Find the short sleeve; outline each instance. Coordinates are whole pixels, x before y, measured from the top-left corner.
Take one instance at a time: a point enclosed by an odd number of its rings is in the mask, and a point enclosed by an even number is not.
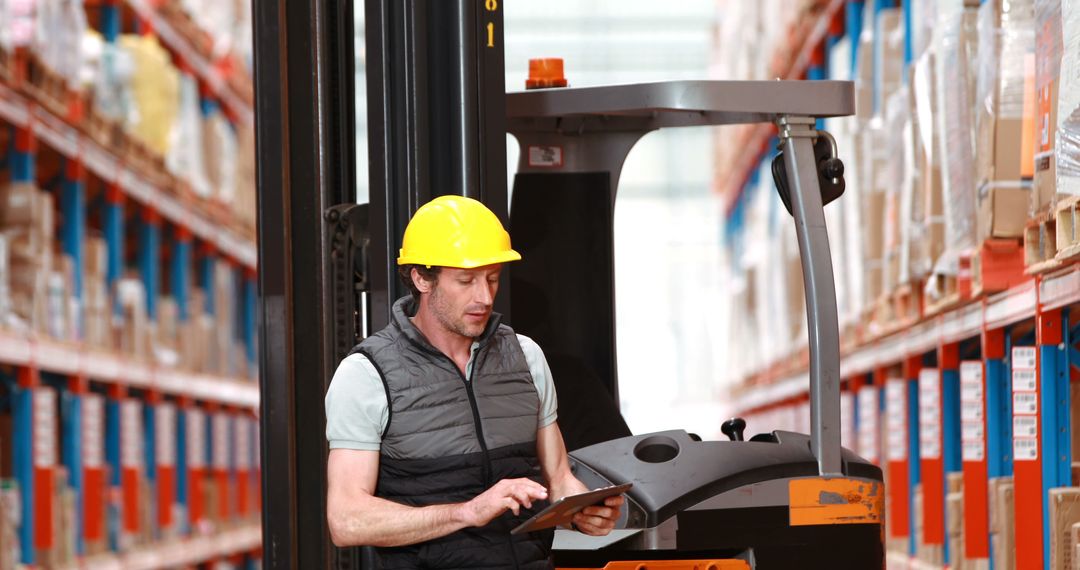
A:
[[[530,338],[519,334],[517,337],[523,352],[540,400],[540,409],[538,415],[538,429],[546,426],[556,421],[557,417],[557,396],[550,369],[542,350],[537,343]]]
[[[326,425],[326,436],[330,449],[345,449],[379,451],[381,443],[381,438],[388,422],[388,411],[387,398],[383,382],[373,364],[363,354],[352,354],[341,361],[333,377],[325,397]]]

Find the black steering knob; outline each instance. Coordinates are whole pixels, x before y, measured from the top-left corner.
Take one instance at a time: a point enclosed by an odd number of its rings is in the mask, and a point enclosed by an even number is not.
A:
[[[736,417],[725,421],[722,423],[721,428],[722,433],[728,437],[732,441],[744,441],[744,432],[746,425],[745,419]]]

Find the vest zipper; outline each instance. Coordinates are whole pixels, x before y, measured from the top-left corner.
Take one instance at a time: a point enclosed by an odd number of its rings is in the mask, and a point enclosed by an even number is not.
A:
[[[452,359],[443,354],[455,369],[465,386],[473,415],[475,429],[481,449],[483,460],[483,478],[485,482],[485,490],[493,485],[492,476],[492,467],[488,449],[484,437],[481,419],[473,387],[473,380],[475,376],[475,371],[479,364],[479,358],[474,362],[468,378],[461,371]],[[513,537],[509,534],[509,530],[500,516],[497,522],[506,534],[507,544],[516,569],[520,569],[520,563],[513,542]]]

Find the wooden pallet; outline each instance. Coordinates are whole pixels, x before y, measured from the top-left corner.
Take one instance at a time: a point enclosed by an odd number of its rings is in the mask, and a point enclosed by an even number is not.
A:
[[[1056,230],[1055,235],[1055,259],[1061,262],[1070,261],[1080,256],[1080,196],[1073,196],[1056,203],[1054,214]]]
[[[83,120],[83,100],[80,94],[69,86],[68,79],[58,73],[49,66],[38,56],[28,50],[25,54],[25,81],[19,82],[17,86],[37,103],[55,115],[66,119],[68,123],[78,124]]]
[[[1061,265],[1055,258],[1057,251],[1057,242],[1056,233],[1057,221],[1052,211],[1048,209],[1037,214],[1026,223],[1023,235],[1025,274],[1032,275],[1046,272],[1057,268]]]
[[[957,276],[940,274],[932,274],[927,280],[933,284],[935,289],[942,292],[940,296],[934,299],[927,297],[925,300],[925,316],[931,316],[945,311],[958,305],[962,302],[963,298],[960,291],[959,280]]]

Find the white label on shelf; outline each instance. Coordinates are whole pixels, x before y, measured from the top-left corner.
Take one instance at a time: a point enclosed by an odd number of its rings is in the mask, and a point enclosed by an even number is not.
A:
[[[965,441],[962,444],[962,461],[982,461],[985,459],[984,444],[983,442]]]
[[[555,145],[528,145],[528,165],[531,167],[540,167],[557,168],[563,166],[563,147]]]
[[[241,417],[237,417],[234,421],[235,448],[234,455],[237,470],[249,470],[251,462],[251,423],[247,418]]]
[[[1014,392],[1034,392],[1037,388],[1036,371],[1032,369],[1014,369],[1012,372],[1012,383]]]
[[[176,409],[174,404],[165,401],[155,406],[154,428],[155,432],[155,451],[157,465],[165,467],[176,466]]]
[[[981,402],[977,403],[973,402],[961,402],[961,421],[983,421],[983,406]]]
[[[1022,438],[1016,437],[1013,442],[1014,461],[1029,461],[1038,459],[1038,444],[1036,439],[1028,438]]]
[[[201,469],[205,467],[206,447],[206,418],[203,411],[195,408],[188,408],[184,410],[185,418],[187,463],[189,469]]]
[[[877,462],[879,458],[878,441],[880,431],[878,425],[879,407],[878,388],[873,386],[863,386],[856,394],[859,420],[858,431],[858,447],[859,455],[872,462]]]
[[[104,442],[105,438],[104,421],[104,397],[95,393],[89,393],[82,396],[82,432],[83,462],[85,468],[96,469],[104,466]]]
[[[984,383],[983,374],[983,363],[980,361],[962,361],[960,367],[961,402],[977,402],[981,404],[983,400]]]
[[[1014,416],[1013,421],[1013,433],[1015,438],[1036,438],[1038,434],[1038,416]]]
[[[143,439],[144,435],[142,416],[142,404],[139,400],[132,398],[126,398],[120,403],[121,423],[120,427],[121,433],[121,466],[127,468],[137,468],[142,466],[144,461]]]
[[[1025,347],[1012,347],[1012,357],[1011,368],[1014,370],[1035,370],[1037,363],[1036,347],[1023,346]]]
[[[886,424],[887,428],[886,449],[886,458],[891,461],[901,461],[906,459],[908,450],[907,431],[907,381],[903,379],[889,379],[886,383]]]
[[[982,422],[962,422],[961,429],[962,441],[977,441],[981,443],[984,437],[984,430]]]
[[[938,370],[933,368],[927,368],[920,371],[918,382],[919,386],[919,438],[920,442],[919,455],[921,459],[938,459],[941,455],[941,391],[940,376]]]
[[[1037,394],[1030,392],[1018,392],[1013,394],[1013,413],[1016,415],[1036,415],[1038,412]]]
[[[33,463],[36,468],[50,468],[56,465],[58,456],[57,449],[58,434],[57,415],[57,397],[56,392],[52,387],[42,386],[33,389],[31,397],[33,412],[32,422],[33,426]]]
[[[227,413],[219,412],[213,415],[212,434],[212,468],[222,470],[227,469],[229,464],[229,435],[230,419]]]

